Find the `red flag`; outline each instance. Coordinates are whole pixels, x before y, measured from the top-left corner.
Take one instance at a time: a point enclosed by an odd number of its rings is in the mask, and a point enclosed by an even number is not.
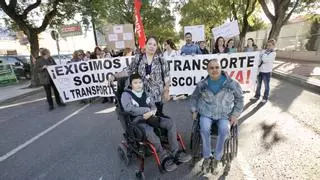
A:
[[[134,1],[135,13],[135,30],[138,36],[139,47],[142,48],[146,47],[145,46],[146,39],[143,25],[141,18],[140,11],[142,4],[141,0],[136,0]]]

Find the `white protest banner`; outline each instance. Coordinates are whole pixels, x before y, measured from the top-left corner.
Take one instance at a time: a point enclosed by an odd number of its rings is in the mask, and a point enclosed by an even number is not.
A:
[[[195,88],[197,83],[203,79],[208,75],[207,71],[207,67],[209,60],[213,59],[217,59],[220,63],[222,70],[226,72],[230,77],[237,80],[240,84],[243,90],[254,89],[258,72],[259,56],[259,52],[250,52],[246,53],[219,54],[204,55],[188,56],[176,56],[172,58],[167,60],[168,65],[169,65],[171,81],[170,91],[170,95],[188,94],[192,94]]]
[[[237,21],[233,21],[231,22],[225,23],[222,25],[216,28],[213,28],[212,31],[213,34],[215,39],[216,39],[221,36],[224,38],[230,38],[236,36],[240,34],[238,23]]]
[[[134,57],[125,57],[111,58],[101,59],[86,61],[77,62],[61,65],[48,66],[47,70],[57,89],[63,101],[64,102],[68,102],[95,97],[99,96],[106,97],[114,96],[113,92],[110,86],[107,82],[110,76],[113,76],[115,73],[120,72],[129,65]]]
[[[203,25],[198,25],[194,26],[185,26],[184,29],[184,33],[190,32],[192,35],[192,41],[205,41],[205,29],[204,31],[205,26]]]

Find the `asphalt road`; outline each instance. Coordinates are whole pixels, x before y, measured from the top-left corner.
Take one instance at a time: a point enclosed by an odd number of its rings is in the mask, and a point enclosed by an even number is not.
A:
[[[122,138],[122,128],[117,118],[112,104],[101,104],[99,100],[93,104],[81,105],[77,102],[70,103],[65,107],[58,107],[49,113],[43,92],[12,102],[0,105],[0,180],[54,180],[58,179],[79,180],[123,180],[134,179],[134,173],[138,166],[138,161],[134,161],[128,168],[119,159],[117,153],[117,147]],[[228,176],[224,178],[221,174],[215,175],[207,174],[203,176],[198,175],[201,161],[195,168],[191,168],[186,164],[181,164],[176,172],[160,174],[152,157],[146,160],[145,173],[147,179],[261,179],[269,180],[274,179],[320,179],[320,96],[288,82],[272,79],[271,84],[272,88],[270,101],[264,105],[258,102],[254,103],[249,102],[250,93],[245,95],[246,108],[240,120],[239,155],[233,162],[231,170]],[[186,101],[169,102],[165,107],[165,110],[176,122],[188,148],[192,122]]]

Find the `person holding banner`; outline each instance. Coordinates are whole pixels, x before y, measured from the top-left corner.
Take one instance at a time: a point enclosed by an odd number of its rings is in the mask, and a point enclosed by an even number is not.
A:
[[[145,53],[141,54],[137,54],[134,59],[129,66],[127,70],[126,70],[121,73],[117,73],[114,77],[119,78],[125,76],[129,76],[135,73],[139,74],[142,78],[144,86],[144,90],[151,99],[156,104],[157,108],[157,116],[163,116],[163,102],[170,100],[169,92],[170,78],[168,65],[165,59],[161,55],[157,53],[158,43],[155,37],[152,36],[147,39],[146,44]]]
[[[225,53],[226,50],[225,45],[225,41],[223,37],[221,36],[219,37],[218,37],[215,43],[215,46],[212,52],[212,54],[216,54]]]
[[[163,56],[166,60],[167,59],[171,57],[175,57],[174,56],[178,55],[177,50],[177,48],[173,41],[170,39],[169,39],[165,41],[164,46],[165,51],[164,51]]]
[[[82,57],[82,55],[80,51],[78,50],[76,51],[74,51],[73,56],[71,60],[71,62],[79,62],[83,60]]]
[[[90,59],[100,59],[101,57],[102,52],[101,48],[97,46],[96,48],[95,46],[94,52],[91,54]]]
[[[186,43],[181,49],[181,53],[179,54],[184,55],[191,55],[202,54],[202,53],[198,45],[193,43],[192,40],[192,34],[190,32],[186,32],[188,33],[185,33],[185,37]]]
[[[227,53],[236,53],[237,51],[237,49],[234,44],[235,44],[233,39],[229,39],[227,43],[227,47],[225,51]]]
[[[215,59],[211,59],[207,67],[208,76],[203,80],[198,83],[191,97],[191,103],[192,119],[195,120],[200,116],[200,133],[202,140],[202,152],[204,160],[202,165],[202,169],[208,169],[210,165],[214,169],[221,160],[223,153],[225,141],[230,131],[230,125],[236,125],[239,117],[243,110],[244,100],[242,90],[239,83],[231,78],[223,71],[221,69],[220,63]],[[211,137],[210,135],[212,123],[217,123],[218,129],[218,136],[217,141],[213,155],[211,152]]]
[[[244,52],[251,52],[259,50],[258,49],[257,45],[255,44],[253,38],[248,38],[247,42],[247,46],[244,48]]]
[[[204,54],[209,54],[209,52],[206,47],[206,43],[205,45],[206,42],[205,41],[201,41],[200,44],[200,49],[203,55]]]
[[[49,73],[48,73],[46,68],[51,65],[56,65],[55,61],[53,59],[50,55],[50,51],[47,49],[42,49],[40,58],[36,61],[35,68],[35,73],[37,73],[39,77],[40,82],[43,86],[45,90],[48,104],[49,104],[49,109],[50,111],[54,109],[53,101],[52,97],[52,93],[51,88],[53,88],[56,102],[58,105],[59,106],[65,106],[65,104],[61,102],[60,96],[58,91],[51,78],[50,77]]]
[[[269,39],[267,43],[267,49],[262,51],[261,57],[261,61],[259,65],[259,71],[256,93],[255,91],[255,96],[250,100],[258,100],[260,97],[262,81],[263,81],[265,89],[263,98],[262,103],[266,103],[268,101],[270,88],[270,83],[271,75],[273,67],[273,63],[276,57],[276,53],[274,50],[276,42],[277,41],[273,39]]]

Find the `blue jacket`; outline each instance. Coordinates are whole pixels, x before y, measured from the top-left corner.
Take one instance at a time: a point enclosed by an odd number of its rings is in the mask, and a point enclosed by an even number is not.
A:
[[[185,44],[181,49],[181,55],[189,55],[198,54],[202,54],[202,53],[199,46],[197,44],[191,43],[193,44]]]
[[[222,88],[216,95],[211,91],[209,90],[208,85],[208,80],[209,76],[203,80],[198,83],[191,97],[191,112],[198,112],[200,115],[208,117],[216,120],[221,119],[229,119],[230,115],[238,118],[241,114],[243,110],[244,102],[242,90],[239,83],[229,77],[226,73],[222,72],[226,75],[227,79],[224,83]]]

